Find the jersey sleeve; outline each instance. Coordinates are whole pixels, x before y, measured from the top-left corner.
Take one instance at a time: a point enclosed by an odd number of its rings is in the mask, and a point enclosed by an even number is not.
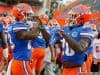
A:
[[[91,41],[93,41],[94,37],[93,31],[90,29],[87,29],[83,30],[80,34],[81,39],[82,38],[86,38],[90,40]]]
[[[15,23],[12,27],[12,29],[14,32],[22,30],[28,30],[28,26],[24,23]]]
[[[0,23],[0,32],[4,31],[3,30],[3,25],[4,24]]]

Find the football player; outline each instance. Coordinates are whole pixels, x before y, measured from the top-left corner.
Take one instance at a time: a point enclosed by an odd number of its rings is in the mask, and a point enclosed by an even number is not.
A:
[[[85,53],[91,44],[92,40],[93,40],[93,36],[91,28],[90,28],[86,26],[84,26],[84,23],[87,22],[86,18],[82,17],[78,23],[77,17],[78,19],[81,15],[85,14],[84,11],[82,13],[79,9],[78,11],[76,10],[74,11],[72,11],[71,14],[71,19],[70,17],[71,22],[70,22],[69,26],[65,27],[62,29],[57,29],[55,30],[60,32],[56,33],[56,35],[58,34],[61,38],[57,38],[59,37],[57,36],[55,36],[56,39],[51,38],[53,39],[51,40],[57,41],[55,40],[60,39],[62,43],[63,52],[62,57],[63,70],[62,75],[76,75],[80,73],[81,73],[81,66],[83,65],[86,55],[86,53]],[[53,35],[52,37],[54,37]]]
[[[38,30],[34,29],[30,30],[28,25],[27,25],[25,21],[26,19],[26,14],[30,13],[31,11],[32,13],[32,9],[30,5],[29,7],[29,5],[24,3],[20,3],[13,7],[12,14],[15,19],[15,21],[10,25],[9,30],[11,38],[12,41],[14,46],[13,51],[13,59],[10,65],[9,65],[11,68],[11,75],[33,75],[30,65],[31,55],[31,51],[28,45],[29,41],[36,38],[37,37],[39,33]]]
[[[33,27],[33,28],[38,29],[39,29],[39,34],[36,39],[33,39],[31,43],[33,48],[32,57],[33,62],[32,63],[32,69],[35,70],[35,74],[38,75],[40,75],[41,71],[43,67],[44,59],[46,52],[46,48],[48,45],[48,40],[50,39],[50,35],[49,34],[45,28],[46,27],[42,25],[41,21],[38,16],[34,16],[33,19],[34,22],[36,22],[34,26]]]

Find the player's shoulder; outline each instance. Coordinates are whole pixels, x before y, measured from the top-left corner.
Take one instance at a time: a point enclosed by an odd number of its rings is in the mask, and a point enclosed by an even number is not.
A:
[[[65,31],[63,32],[69,32],[69,26],[65,26],[61,28]]]
[[[82,29],[85,31],[93,31],[89,25],[84,26],[86,25],[82,26]]]
[[[81,33],[88,34],[94,34],[93,31],[90,27],[82,27],[82,29]]]
[[[28,26],[25,22],[21,21],[16,22],[18,21],[16,21],[12,23],[10,27],[13,29],[11,30],[17,30],[26,29],[24,30],[28,29]]]
[[[14,26],[26,26],[27,24],[25,22],[21,21],[14,21],[14,23],[13,21],[11,25]]]

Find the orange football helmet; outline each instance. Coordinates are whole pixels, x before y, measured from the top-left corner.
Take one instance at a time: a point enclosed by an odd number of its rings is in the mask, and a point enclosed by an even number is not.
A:
[[[85,5],[80,4],[82,5],[78,5],[74,7],[73,7],[69,13],[70,14],[72,14],[73,15],[71,19],[73,21],[77,24],[80,25],[80,24],[84,24],[85,22],[89,22],[91,18],[91,14],[90,16],[91,12],[90,9]]]
[[[20,3],[18,4],[13,7],[12,14],[16,19],[21,20],[25,19],[26,14],[34,12],[32,11],[32,7],[29,5],[25,3]]]

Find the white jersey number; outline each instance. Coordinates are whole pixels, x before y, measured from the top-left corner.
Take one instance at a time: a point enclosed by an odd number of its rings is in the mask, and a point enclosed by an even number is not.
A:
[[[74,49],[73,51],[72,48],[71,49],[65,39],[63,39],[61,40],[62,44],[62,48],[65,50],[63,50],[64,52],[62,53],[68,56],[73,56],[75,53]]]

